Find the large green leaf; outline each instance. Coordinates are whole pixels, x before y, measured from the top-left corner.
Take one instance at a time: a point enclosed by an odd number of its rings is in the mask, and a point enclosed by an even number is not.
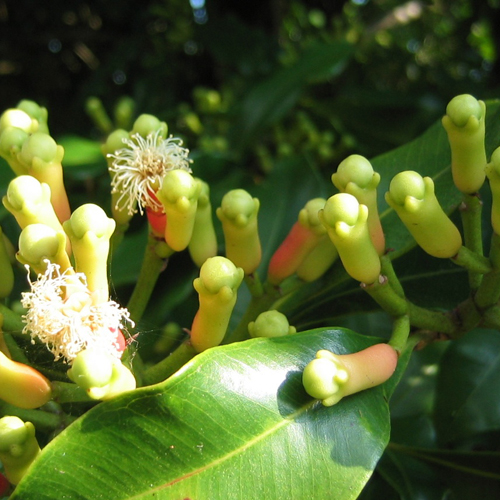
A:
[[[498,389],[500,385],[500,332],[493,330],[475,330],[470,332],[461,339],[451,344],[443,356],[437,381],[437,389],[435,407],[435,421],[439,439],[444,443],[456,443],[472,437],[476,434],[500,430],[500,408],[498,396]]]
[[[98,405],[74,423],[47,446],[17,488],[11,499],[36,500],[68,498],[77,499],[129,499],[150,498],[173,499],[195,498],[199,500],[326,499],[346,500],[356,498],[371,474],[388,441],[389,435],[389,413],[384,387],[378,387],[346,398],[329,409],[307,396],[301,384],[301,372],[319,348],[324,348],[340,353],[356,351],[374,343],[378,339],[340,330],[315,330],[277,339],[256,339],[208,350],[163,383],[134,391],[116,399]]]

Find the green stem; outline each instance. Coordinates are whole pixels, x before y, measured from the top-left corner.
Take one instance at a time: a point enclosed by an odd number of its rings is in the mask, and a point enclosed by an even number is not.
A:
[[[244,280],[250,292],[253,297],[260,297],[263,295],[264,291],[263,285],[258,274],[253,272],[251,275],[245,275]]]
[[[494,233],[492,239],[490,250],[490,260],[493,266],[493,270],[484,276],[483,280],[474,297],[474,301],[479,309],[483,310],[497,303],[500,299],[500,236]]]
[[[382,308],[386,312],[393,317],[399,317],[407,314],[408,307],[407,302],[390,284],[388,279],[386,276],[380,275],[378,280],[371,284],[367,285],[362,283],[361,288],[365,290]]]
[[[144,385],[152,385],[164,381],[194,357],[197,353],[189,342],[184,342],[166,358],[160,362],[150,367],[143,372],[142,379]]]
[[[477,193],[473,195],[464,194],[460,208],[464,236],[465,246],[474,253],[479,255],[483,255],[482,229],[481,213],[482,215],[482,203]],[[482,273],[475,270],[469,270],[469,284],[472,291],[474,291],[480,286],[482,278]]]
[[[489,273],[492,269],[491,263],[489,259],[485,257],[481,254],[476,253],[464,246],[462,246],[454,257],[450,258],[452,262],[467,269],[471,273],[480,275]]]
[[[399,353],[401,353],[405,347],[408,340],[411,325],[409,315],[406,314],[394,319],[392,332],[388,344],[392,346]]]
[[[380,260],[381,260],[381,274],[387,277],[389,283],[396,293],[401,297],[405,297],[404,290],[397,276],[392,264],[392,261],[388,255],[383,255]]]
[[[490,307],[484,312],[482,322],[482,326],[485,328],[489,328],[493,329],[500,330],[500,306],[496,305]]]
[[[31,422],[38,431],[52,431],[63,428],[69,425],[76,418],[62,413],[56,413],[39,410],[29,410],[20,408],[0,401],[0,415],[5,416],[16,416],[25,422]]]
[[[157,250],[157,245],[162,244],[150,233],[147,243],[141,268],[136,285],[134,289],[131,297],[127,305],[130,315],[134,322],[140,321],[145,310],[160,274],[164,268],[168,257],[159,256]]]
[[[449,314],[436,311],[429,310],[416,305],[408,301],[408,312],[410,319],[410,323],[417,328],[445,334],[450,337],[454,336],[457,330],[457,325]]]

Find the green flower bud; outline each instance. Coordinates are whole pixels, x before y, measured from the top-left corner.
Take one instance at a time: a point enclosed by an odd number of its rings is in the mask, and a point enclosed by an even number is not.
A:
[[[73,252],[75,259],[75,271],[84,273],[87,278],[87,287],[93,294],[94,303],[106,302],[109,297],[107,274],[107,262],[109,251],[109,242],[116,226],[115,221],[107,217],[104,211],[98,206],[94,204],[84,204],[75,210],[68,221],[64,222],[63,227],[71,242]]]
[[[87,390],[88,395],[93,399],[100,400],[110,400],[124,393],[136,389],[136,381],[132,372],[117,359],[110,355],[108,355],[112,366],[111,378],[109,379],[109,383],[103,386],[95,386],[88,389]]]
[[[70,213],[69,204],[63,180],[63,170],[61,162],[64,155],[64,148],[56,143],[48,134],[38,132],[29,136],[27,140],[23,143],[22,149],[18,156],[19,161],[26,166],[28,173],[40,181],[49,185],[51,190],[51,202],[60,221],[68,220]]]
[[[200,270],[200,276],[194,280],[194,286],[199,295],[199,308],[192,325],[191,332],[191,342],[196,351],[200,352],[220,344],[224,337],[237,297],[237,291],[244,277],[243,269],[237,267],[227,258],[216,256],[206,260]]]
[[[252,338],[261,337],[278,337],[296,333],[296,327],[290,326],[287,318],[284,314],[276,310],[271,310],[261,313],[256,320],[249,323],[247,327]]]
[[[318,243],[305,258],[297,268],[296,273],[299,278],[307,282],[312,282],[321,277],[332,265],[337,259],[339,255],[337,250],[330,238],[326,233]]]
[[[500,234],[500,147],[495,150],[491,156],[491,160],[487,165],[486,170],[486,174],[488,177],[492,195],[492,205],[491,218],[493,229],[496,234]]]
[[[16,219],[22,230],[30,224],[42,223],[56,230],[62,230],[62,227],[51,203],[51,191],[48,185],[40,182],[30,175],[24,175],[14,178],[9,184],[6,196],[3,197],[2,202],[7,209]]]
[[[450,258],[456,255],[462,244],[462,239],[459,231],[442,209],[435,195],[433,180],[429,177],[422,178],[416,171],[406,171],[398,174],[391,181],[389,190],[385,197],[388,204],[393,208],[421,248],[430,255],[441,258]]]
[[[12,291],[14,284],[14,274],[11,262],[6,244],[4,240],[4,234],[0,226],[0,299],[4,298],[9,296]]]
[[[337,172],[332,175],[332,181],[339,191],[355,196],[359,203],[368,206],[368,225],[372,241],[379,255],[383,255],[385,251],[385,239],[380,220],[378,211],[377,196],[377,187],[380,182],[380,174],[374,172],[372,165],[367,159],[359,155],[351,155],[340,163]]]
[[[105,134],[109,133],[113,129],[113,125],[107,113],[101,100],[97,97],[89,97],[85,104],[86,111],[89,116],[97,127]]]
[[[117,127],[125,129],[129,129],[132,124],[132,118],[134,114],[135,106],[135,100],[128,96],[122,96],[118,101],[115,106],[114,111],[114,116]]]
[[[354,196],[346,193],[340,193],[328,198],[324,209],[320,213],[320,218],[338,252],[344,266],[349,275],[358,281],[370,284],[376,281],[380,274],[381,266],[379,256],[371,240],[367,224],[368,214],[368,208],[364,205],[360,204]]]
[[[29,100],[21,100],[17,105],[17,109],[21,110],[28,114],[32,119],[38,121],[38,127],[37,131],[40,132],[49,133],[48,126],[48,112],[46,108],[38,105],[36,102]]]
[[[38,408],[48,402],[51,398],[52,394],[50,382],[39,372],[35,369],[22,363],[13,360],[9,358],[0,350],[0,379],[2,383],[0,386],[0,399],[15,406],[26,409],[33,409]]]
[[[192,236],[197,208],[198,198],[201,190],[201,186],[187,170],[176,169],[165,172],[162,185],[160,189],[156,194],[157,198],[163,205],[167,220],[165,231],[165,241],[174,251],[182,251],[188,246]]]
[[[128,211],[129,200],[122,196],[122,192],[113,190],[111,193],[111,207],[114,220],[121,226],[127,226],[133,215],[134,210]],[[114,159],[111,155],[124,147],[125,141],[129,140],[129,134],[126,130],[118,129],[108,135],[106,142],[101,146],[101,150],[107,161],[108,165],[108,169],[112,166]],[[113,180],[115,174],[110,171],[111,179]],[[137,203],[136,199],[135,206]]]
[[[484,183],[485,175],[485,167],[487,162],[485,148],[485,123],[486,107],[483,101],[478,101],[472,95],[465,94],[454,97],[449,103],[446,109],[446,115],[442,118],[442,123],[447,133],[451,151],[451,161],[453,180],[456,186],[461,192],[469,194],[477,192]]]
[[[222,223],[225,240],[226,256],[237,266],[242,268],[246,275],[252,274],[257,268],[260,263],[262,254],[261,246],[258,231],[258,223],[257,219],[260,203],[257,198],[252,198],[250,194],[242,189],[237,189],[229,191],[223,198],[221,205],[216,211],[217,216]]]
[[[168,127],[166,123],[162,122],[152,115],[147,114],[143,114],[138,117],[134,123],[130,136],[132,138],[133,134],[138,134],[145,138],[150,134],[160,131],[160,136],[164,138],[166,137],[168,131]]]
[[[106,142],[101,146],[101,150],[104,156],[106,157],[108,164],[112,164],[113,160],[106,155],[112,154],[116,151],[124,147],[124,140],[129,140],[129,133],[125,130],[121,129],[117,129],[108,135]]]
[[[326,350],[318,351],[315,359],[306,366],[303,373],[303,384],[307,393],[313,397],[322,401],[324,406],[331,406],[337,403],[344,397],[376,386],[388,380],[396,369],[398,357],[397,352],[387,344],[376,344],[356,353],[342,355],[338,355]]]
[[[19,109],[9,109],[4,111],[0,117],[0,134],[4,130],[9,127],[13,127],[21,129],[28,134],[32,134],[38,130],[38,122],[34,120],[25,112]]]
[[[44,274],[47,268],[47,260],[60,266],[62,272],[72,267],[65,249],[66,245],[66,237],[63,231],[56,231],[48,226],[43,224],[30,224],[23,229],[19,238],[19,250],[16,256],[19,261],[24,265],[28,265],[38,274]]]
[[[41,451],[35,436],[35,428],[31,422],[23,422],[19,417],[13,416],[5,416],[0,419],[0,461],[2,462],[6,476],[10,483],[17,485],[25,474],[30,466]]]
[[[67,373],[68,377],[79,386],[86,390],[96,387],[102,388],[110,383],[113,371],[113,357],[106,353],[98,351],[94,349],[83,349],[74,359],[70,368]]]
[[[212,207],[210,200],[209,188],[208,184],[200,179],[195,179],[200,185],[200,190],[192,235],[188,248],[191,258],[199,268],[208,258],[213,257],[217,254],[217,238],[214,227],[212,215]]]
[[[23,175],[27,173],[27,169],[18,159],[18,154],[20,153],[23,144],[26,140],[28,136],[28,133],[21,129],[16,127],[7,127],[2,131],[0,133],[0,156],[6,160],[14,173],[17,175]]]

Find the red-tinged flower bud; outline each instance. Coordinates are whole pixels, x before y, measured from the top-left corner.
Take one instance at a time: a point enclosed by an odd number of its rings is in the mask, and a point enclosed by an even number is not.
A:
[[[271,284],[278,285],[286,278],[294,274],[303,261],[318,244],[326,233],[326,230],[320,222],[318,214],[320,210],[324,207],[326,200],[322,198],[316,198],[309,201],[300,212],[298,220],[293,226],[285,239],[273,255],[270,261],[268,272],[268,280]]]
[[[387,344],[377,344],[352,354],[338,355],[326,350],[318,351],[316,358],[305,367],[303,374],[303,383],[307,393],[316,399],[320,399],[325,406],[331,406],[339,402],[343,397],[380,385],[389,379],[396,369],[398,358],[397,352]]]
[[[9,359],[4,353],[0,351],[0,399],[20,408],[31,409],[37,408],[48,402],[51,398],[51,386],[49,381],[40,372],[29,366]]]

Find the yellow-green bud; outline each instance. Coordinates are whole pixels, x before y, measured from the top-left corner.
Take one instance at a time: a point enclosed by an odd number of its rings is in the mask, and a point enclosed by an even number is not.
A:
[[[134,113],[135,107],[135,100],[128,96],[122,96],[118,101],[115,106],[114,111],[114,116],[117,127],[127,129],[131,127],[132,121],[132,117]]]
[[[21,110],[28,114],[32,119],[38,121],[38,127],[37,131],[47,133],[49,133],[48,128],[48,112],[46,108],[39,105],[35,102],[30,100],[21,100],[17,105],[17,109]]]
[[[92,399],[99,400],[109,400],[121,394],[136,389],[136,381],[134,376],[128,368],[122,364],[120,360],[110,354],[99,352],[92,349],[80,351],[73,361],[72,366],[68,372],[68,376],[78,385],[83,388]]]
[[[0,299],[4,298],[9,296],[12,291],[14,284],[14,274],[11,262],[4,238],[3,232],[0,226]]]
[[[108,133],[112,130],[113,126],[112,122],[107,113],[101,100],[97,97],[89,97],[85,104],[86,111],[89,116],[97,127],[104,133]]]
[[[63,227],[71,242],[73,252],[75,259],[75,267],[77,272],[81,272],[86,275],[88,288],[93,294],[93,300],[95,304],[108,301],[109,293],[107,277],[107,262],[109,251],[109,242],[116,226],[115,221],[107,217],[103,209],[94,204],[84,204],[74,211],[69,220],[63,223]]]
[[[296,333],[296,327],[290,326],[287,318],[284,314],[276,310],[271,310],[261,313],[256,320],[249,323],[248,328],[250,336],[255,338],[260,337],[278,337]]]
[[[18,155],[22,148],[23,143],[25,142],[29,134],[20,128],[14,127],[7,127],[0,132],[0,156],[4,158],[8,163],[12,170],[17,175],[22,175],[27,173],[27,169],[18,159]]]
[[[101,146],[101,150],[106,159],[108,166],[108,168],[112,166],[114,158],[108,155],[113,155],[118,150],[122,149],[124,146],[124,140],[129,140],[129,134],[126,130],[118,129],[108,135],[106,142]],[[133,215],[128,208],[129,200],[125,198],[120,199],[122,195],[122,191],[112,191],[111,196],[111,207],[113,217],[118,224],[123,226],[128,224]],[[112,179],[115,174],[110,172]]]
[[[191,332],[191,342],[196,351],[200,352],[220,344],[224,337],[237,297],[237,291],[244,277],[243,269],[237,267],[227,258],[216,256],[206,260],[200,270],[200,276],[194,280],[193,284],[199,295],[199,308],[192,325]]]
[[[19,238],[19,250],[16,256],[19,261],[25,265],[29,265],[37,274],[41,274],[45,273],[47,266],[47,260],[60,266],[61,273],[72,267],[66,250],[66,236],[63,231],[56,231],[48,226],[43,224],[30,224],[23,229]]]
[[[380,274],[381,266],[379,256],[370,237],[367,223],[368,215],[368,208],[364,205],[360,204],[355,197],[347,193],[340,193],[328,198],[325,207],[320,213],[320,218],[338,252],[344,266],[348,274],[358,281],[370,284],[376,281]]]
[[[19,109],[9,109],[4,111],[0,117],[0,133],[4,130],[9,127],[14,127],[19,128],[26,132],[26,133],[31,134],[38,130],[38,122],[30,117],[26,112]]]
[[[174,251],[182,251],[188,246],[192,236],[201,186],[187,170],[175,169],[166,172],[161,187],[156,194],[157,198],[163,205],[167,220],[165,231],[165,241]]]
[[[2,462],[6,476],[10,483],[17,485],[20,481],[40,452],[40,448],[35,436],[35,428],[31,422],[23,422],[19,417],[13,416],[5,416],[0,419],[0,461]]]
[[[217,254],[217,239],[214,227],[212,215],[212,207],[210,202],[209,185],[200,179],[195,179],[200,185],[200,190],[192,235],[188,248],[192,259],[199,268],[208,258],[213,257]]]
[[[359,155],[351,155],[341,162],[336,172],[331,177],[333,184],[342,192],[355,196],[359,203],[368,206],[368,224],[372,240],[379,255],[383,255],[385,251],[385,239],[380,220],[378,211],[377,196],[377,187],[380,182],[380,174],[374,172],[372,165],[367,159]]]
[[[143,114],[138,117],[134,123],[130,136],[131,138],[134,134],[138,134],[145,138],[150,134],[160,131],[160,136],[164,138],[166,137],[168,131],[168,127],[166,123],[161,121],[153,115]]]
[[[49,185],[51,190],[51,202],[60,221],[64,221],[68,219],[71,213],[67,196],[63,180],[63,170],[61,162],[64,155],[64,148],[56,143],[50,135],[38,132],[29,136],[22,146],[22,150],[18,155],[18,160],[24,164],[30,174],[41,182]]]
[[[40,223],[47,225],[55,230],[61,230],[62,227],[51,203],[51,191],[48,185],[40,182],[30,175],[24,175],[14,178],[9,184],[6,196],[3,197],[2,201],[4,205],[15,217],[21,229],[23,229],[31,224]]]
[[[252,274],[260,264],[262,252],[258,231],[258,223],[257,219],[260,203],[257,198],[252,198],[250,194],[242,189],[236,189],[230,191],[223,197],[221,205],[216,212],[217,216],[222,223],[225,240],[226,256],[237,266],[242,268],[246,275]]]
[[[454,97],[449,103],[446,109],[446,115],[442,118],[442,123],[447,133],[451,151],[451,159],[453,180],[456,186],[461,192],[471,194],[477,192],[483,184],[485,179],[485,168],[487,162],[485,148],[485,123],[486,107],[483,101],[478,101],[472,95],[465,94]]]
[[[68,377],[79,386],[86,390],[96,387],[103,387],[109,384],[112,376],[113,368],[113,357],[106,353],[92,349],[86,349],[77,354],[72,363],[71,367],[67,372]]]
[[[387,202],[395,211],[421,248],[430,255],[441,258],[450,258],[456,255],[462,244],[462,238],[457,228],[444,212],[435,196],[434,183],[430,177],[423,178],[415,171],[406,171],[398,173],[391,181],[389,190],[385,196]]]
[[[491,156],[491,159],[486,168],[486,174],[488,177],[492,195],[492,204],[491,219],[494,232],[498,235],[500,235],[500,147],[495,150]]]

